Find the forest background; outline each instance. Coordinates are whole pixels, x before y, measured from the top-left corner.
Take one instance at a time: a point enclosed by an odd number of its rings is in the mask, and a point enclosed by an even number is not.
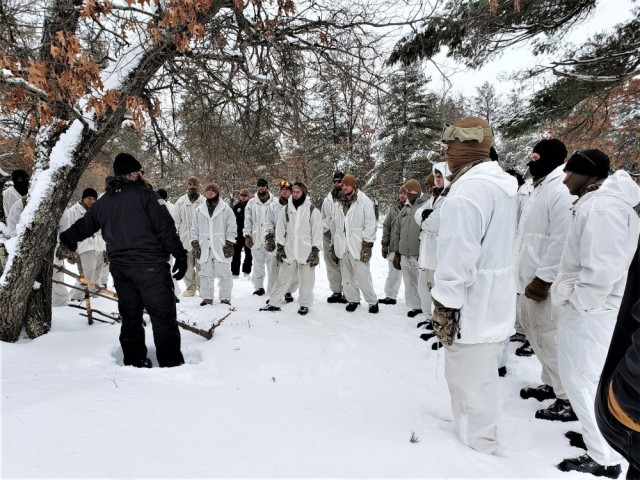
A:
[[[137,157],[156,187],[166,187],[172,200],[184,193],[188,175],[219,184],[222,197],[232,202],[240,188],[253,188],[257,178],[265,178],[274,186],[282,179],[307,182],[314,200],[326,195],[333,170],[352,172],[383,213],[402,183],[411,177],[424,181],[434,162],[442,160],[443,147],[439,140],[443,124],[465,115],[483,116],[494,128],[501,165],[525,172],[531,145],[544,136],[560,136],[570,149],[597,147],[610,154],[615,166],[640,176],[639,114],[640,9],[631,2],[628,17],[608,31],[588,31],[578,44],[567,40],[571,32],[592,19],[600,3],[595,0],[543,1],[528,0],[434,1],[214,0],[0,0],[0,168],[7,173],[18,167],[34,173],[28,203],[18,228],[18,236],[0,281],[0,339],[14,342],[23,326],[31,338],[47,332],[51,325],[49,260],[55,247],[57,221],[66,207],[89,185],[101,192],[115,154],[126,150]],[[469,74],[513,48],[542,61],[530,68],[514,73],[507,93],[489,81],[468,92],[447,81],[441,59],[448,58]]]

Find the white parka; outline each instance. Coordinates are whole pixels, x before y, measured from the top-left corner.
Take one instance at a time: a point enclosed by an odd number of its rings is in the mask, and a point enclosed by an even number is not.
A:
[[[2,192],[3,202],[3,209],[5,217],[5,221],[9,216],[11,211],[11,207],[18,201],[22,200],[22,197],[13,186],[7,188]]]
[[[331,227],[332,242],[336,256],[341,259],[347,251],[349,252],[354,259],[359,260],[363,241],[374,243],[375,239],[377,226],[373,203],[366,194],[361,191],[357,191],[357,196],[356,201],[352,203],[345,216],[342,203],[338,202],[334,203],[333,216]]]
[[[307,196],[303,203],[296,209],[293,204],[293,197],[290,197],[287,205],[285,205],[278,219],[276,230],[276,242],[281,245],[284,245],[284,250],[286,255],[285,262],[290,263],[296,261],[301,264],[306,264],[309,256],[313,247],[317,247],[320,251],[322,242],[322,221],[321,214],[315,206],[312,210],[309,197]]]
[[[336,201],[333,196],[331,190],[323,201],[321,209],[323,228],[323,233],[331,232],[331,225],[333,218]]]
[[[264,238],[266,234],[266,221],[267,211],[272,203],[277,201],[273,195],[269,193],[269,198],[264,204],[259,198],[257,192],[248,202],[245,208],[245,220],[243,232],[244,236],[250,235],[254,243],[252,249],[256,249],[262,247],[264,244]]]
[[[563,169],[565,165],[560,165],[546,176],[543,182],[532,191],[521,215],[516,237],[514,252],[516,275],[516,286],[518,293],[523,294],[527,285],[536,277],[546,282],[551,283],[555,280],[558,270],[564,242],[571,223],[572,215],[572,204],[578,198],[570,194],[567,188],[563,183],[565,176]]]
[[[209,214],[206,202],[198,206],[195,211],[191,224],[190,237],[191,241],[197,240],[201,250],[201,254],[199,259],[199,263],[205,263],[213,257],[220,262],[231,263],[233,257],[224,257],[223,248],[227,241],[235,243],[237,235],[237,226],[235,216],[232,210],[226,202],[220,199],[211,216]]]
[[[174,220],[176,224],[176,228],[182,244],[185,249],[190,253],[192,249],[191,242],[191,226],[195,211],[199,206],[205,203],[206,199],[204,196],[199,194],[198,198],[195,202],[191,202],[188,197],[188,194],[183,194],[176,202],[174,206]]]
[[[434,201],[432,196],[429,201],[416,211],[414,217],[417,224],[420,225],[420,248],[418,260],[418,268],[423,269],[436,270],[437,264],[437,238],[440,227],[441,215],[441,207],[446,197],[438,196]],[[433,170],[438,171],[443,175],[444,181],[444,190],[451,184],[447,178],[450,174],[445,162],[440,162],[433,165]],[[426,220],[422,221],[422,212],[426,209],[432,209],[433,211]]]
[[[512,254],[515,237],[517,206],[517,180],[503,171],[497,162],[485,162],[473,167],[453,184],[441,208],[441,222],[437,243],[437,269],[435,273],[435,285],[431,292],[433,297],[446,307],[460,309],[459,336],[453,341],[464,344],[473,344],[505,341],[514,331],[516,307],[516,296],[512,258]]]
[[[557,278],[551,289],[552,301],[555,305],[570,304],[577,313],[594,311],[617,310],[620,305],[625,286],[626,274],[637,245],[640,228],[640,220],[633,209],[640,201],[640,188],[626,171],[617,171],[607,179],[599,189],[586,194],[577,201],[573,209],[573,219],[564,246]]]
[[[86,214],[87,209],[81,202],[77,202],[65,211],[60,222],[60,232],[64,232],[73,225]],[[80,254],[91,251],[105,252],[106,248],[106,245],[101,235],[100,230],[86,239],[78,243],[77,249],[77,253]]]

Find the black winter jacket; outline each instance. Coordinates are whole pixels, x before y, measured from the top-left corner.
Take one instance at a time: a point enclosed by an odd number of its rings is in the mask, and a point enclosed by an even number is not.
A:
[[[106,243],[107,253],[111,263],[123,265],[154,265],[168,262],[171,253],[176,259],[187,255],[176,232],[176,227],[164,201],[153,190],[135,183],[127,181],[113,193],[108,193],[99,198],[83,217],[60,235],[60,241],[74,250],[79,242],[100,230]]]
[[[612,382],[614,396],[622,410],[633,420],[640,425],[640,242],[629,270],[626,286],[609,349],[601,377],[596,400],[596,408],[599,402],[603,408],[599,411],[607,410],[609,384]]]
[[[243,234],[245,213],[245,208],[248,202],[243,202],[238,201],[233,207],[233,211],[235,215],[236,219],[237,227],[237,240],[243,238]]]

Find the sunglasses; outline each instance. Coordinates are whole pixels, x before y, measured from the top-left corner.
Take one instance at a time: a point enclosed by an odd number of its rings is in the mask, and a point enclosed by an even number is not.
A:
[[[589,157],[585,154],[579,150],[575,150],[572,156],[577,156],[588,161],[591,165],[596,166],[595,162]]]
[[[342,180],[340,179],[333,179],[333,183],[342,183]]]

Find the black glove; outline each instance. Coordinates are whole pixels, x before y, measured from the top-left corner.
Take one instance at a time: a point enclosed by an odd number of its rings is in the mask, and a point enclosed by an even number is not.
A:
[[[395,269],[397,270],[401,270],[401,254],[395,252],[394,257],[392,262]]]
[[[311,251],[307,259],[307,263],[312,267],[316,267],[319,263],[319,250],[318,248],[314,246]]]
[[[433,321],[433,330],[440,342],[447,346],[451,346],[459,328],[459,309],[447,308],[435,299],[432,299],[434,304]]]
[[[270,232],[265,237],[265,249],[269,252],[273,252],[276,248],[275,236],[274,233]]]
[[[424,209],[422,212],[422,221],[426,220],[430,215],[433,211],[433,209]]]
[[[245,244],[247,248],[251,249],[254,245],[254,243],[252,238],[250,235],[246,235],[244,236],[245,240]]]
[[[363,240],[361,249],[360,260],[361,261],[366,263],[367,262],[371,259],[373,243],[371,242],[367,242]]]
[[[542,280],[537,277],[533,277],[535,278],[526,286],[524,294],[528,298],[539,302],[544,300],[548,297],[551,284]]]
[[[103,254],[103,262],[106,264],[110,263],[109,262],[109,258],[106,251],[104,251]]]
[[[228,239],[223,247],[223,253],[225,258],[233,257],[235,244],[230,241]]]
[[[382,248],[381,252],[384,259],[385,259],[388,257],[389,251],[389,245],[383,244],[382,243]]]
[[[199,259],[201,256],[201,248],[198,241],[194,239],[191,243],[192,248],[192,252],[191,252],[194,257],[195,258]]]
[[[284,248],[284,246],[280,244],[277,244],[276,257],[278,263],[282,263],[287,257]]]
[[[172,271],[174,273],[173,278],[176,280],[181,280],[185,276],[187,269],[188,262],[187,261],[187,256],[183,256],[175,258],[175,262]]]

